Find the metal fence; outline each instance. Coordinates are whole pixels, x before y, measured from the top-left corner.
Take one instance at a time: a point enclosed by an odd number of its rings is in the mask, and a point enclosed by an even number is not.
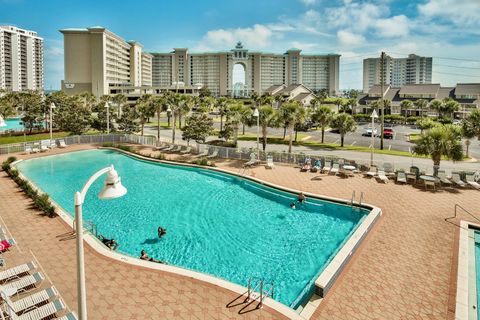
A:
[[[272,157],[274,162],[295,165],[304,163],[306,158],[310,158],[313,164],[316,159],[322,160],[322,164],[328,164],[334,162],[353,164],[359,169],[366,169],[370,167],[370,161],[368,153],[363,154],[363,157],[354,158],[350,157],[347,158],[340,155],[336,155],[328,151],[315,151],[315,153],[291,153],[275,151],[271,152],[265,152],[260,150],[258,158],[262,161],[266,161],[267,156]],[[102,134],[98,135],[90,135],[70,136],[58,139],[54,139],[58,146],[60,140],[64,140],[67,145],[82,144],[123,143],[130,143],[153,147],[159,146],[162,144],[171,144],[171,140],[161,139],[160,141],[154,136],[142,136],[131,134]],[[256,148],[233,148],[216,146],[204,144],[189,143],[178,138],[175,143],[176,146],[190,146],[199,154],[211,155],[219,158],[245,160],[249,160],[252,153],[256,153]],[[420,171],[428,174],[433,172],[433,162],[428,159],[397,157],[393,160],[387,156],[376,154],[373,164],[381,169],[386,162],[396,170],[408,170],[412,166],[418,167]],[[0,154],[8,154],[12,153],[25,152],[27,146],[31,146],[39,144],[43,141],[31,141],[13,144],[0,145]],[[476,171],[480,169],[479,164],[450,163],[443,161],[440,168],[448,171]]]

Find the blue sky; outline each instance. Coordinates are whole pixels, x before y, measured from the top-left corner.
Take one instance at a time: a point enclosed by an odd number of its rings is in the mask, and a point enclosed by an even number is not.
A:
[[[308,53],[338,53],[342,55],[341,62],[340,88],[362,88],[362,59],[379,55],[382,50],[395,57],[402,57],[409,53],[434,56],[434,68],[433,81],[446,86],[461,82],[480,82],[480,0],[345,0],[341,1],[323,0],[264,0],[220,1],[212,0],[192,1],[116,0],[76,1],[0,0],[0,24],[9,24],[36,31],[45,39],[45,89],[58,89],[63,75],[63,37],[57,30],[64,28],[96,26],[101,25],[128,40],[136,40],[142,43],[147,51],[168,51],[175,47],[187,47],[192,51],[232,49],[236,41],[242,41],[248,49],[283,53],[287,48],[296,47]],[[441,58],[453,58],[465,60],[450,60]]]

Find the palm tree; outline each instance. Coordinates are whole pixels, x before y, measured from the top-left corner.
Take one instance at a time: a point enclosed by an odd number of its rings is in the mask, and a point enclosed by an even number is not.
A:
[[[326,99],[327,99],[329,95],[328,94],[328,89],[323,88],[325,89],[320,89],[316,94],[317,98],[319,101],[320,105],[322,105]]]
[[[252,108],[249,106],[247,106],[243,105],[241,113],[242,133],[242,135],[245,135],[245,126],[252,127],[250,126],[254,125],[253,112]]]
[[[353,132],[356,130],[357,125],[354,119],[351,115],[344,113],[340,113],[342,114],[337,114],[332,120],[332,127],[338,129],[341,136],[341,147],[345,146],[344,145],[344,137],[346,133]]]
[[[253,102],[253,105],[256,107],[258,107],[260,103],[260,96],[258,92],[256,91],[255,91],[250,95],[252,96],[250,96]]]
[[[333,112],[330,108],[326,106],[323,106],[313,112],[312,117],[312,121],[320,126],[322,135],[321,136],[321,142],[323,145],[324,141],[324,138],[325,128],[329,125],[331,121],[333,116]]]
[[[344,99],[340,98],[336,98],[335,97],[334,102],[337,107],[337,112],[339,113],[341,108],[343,107]]]
[[[455,161],[459,161],[463,159],[463,151],[461,139],[462,133],[459,127],[452,125],[438,125],[422,134],[416,142],[416,146],[414,148],[414,152],[421,155],[426,155],[432,158],[434,166],[434,174],[436,177],[440,164],[441,158],[444,157]]]
[[[283,103],[287,101],[287,98],[285,96],[281,95],[276,95],[275,94],[274,99],[276,103],[276,108],[279,109],[282,105]]]
[[[121,118],[123,106],[124,107],[127,104],[128,100],[126,96],[123,94],[119,93],[119,94],[114,95],[111,99],[112,104],[116,107],[118,112],[117,116]]]
[[[347,101],[347,106],[349,106],[351,110],[351,113],[354,114],[354,110],[358,103],[357,98],[349,98]]]
[[[423,99],[419,99],[414,102],[415,107],[420,110],[420,116],[423,117],[424,115],[424,110],[427,108],[428,104],[427,100]]]
[[[265,151],[267,143],[267,140],[268,128],[271,127],[275,126],[277,111],[270,105],[264,105],[259,107],[259,125],[261,126],[262,136],[262,143],[263,151]]]
[[[467,116],[463,123],[463,127],[465,127],[465,130],[471,132],[473,136],[471,137],[476,136],[479,141],[480,139],[480,109],[475,109]]]
[[[166,110],[165,97],[161,96],[152,96],[150,100],[151,105],[157,115],[157,139],[160,140],[160,126],[161,112]]]
[[[154,116],[155,110],[155,109],[151,102],[152,95],[148,94],[144,94],[137,100],[137,104],[136,107],[140,122],[141,126],[141,134],[143,137],[144,133],[144,126],[150,117]]]
[[[460,108],[460,104],[456,101],[450,98],[448,98],[444,100],[444,101],[442,109],[442,113],[444,116],[446,115],[450,117],[450,118],[454,118],[453,117],[454,112],[459,110]]]
[[[229,102],[227,98],[223,97],[220,97],[220,98],[216,100],[216,107],[220,115],[220,131],[224,130],[223,129],[223,117],[226,115],[227,111],[227,107]]]
[[[303,122],[305,118],[306,114],[305,108],[297,101],[290,101],[282,105],[281,110],[278,114],[281,122],[283,123],[284,127],[289,129],[289,144],[288,153],[291,153],[292,148],[293,136],[293,131],[296,125]]]
[[[437,111],[439,118],[442,110],[442,105],[443,105],[442,101],[435,99],[429,103],[429,108],[433,109],[433,110]]]
[[[401,111],[402,114],[404,111],[404,115],[407,116],[407,110],[413,108],[413,104],[411,100],[406,99],[406,100],[401,101],[400,105]]]
[[[232,126],[234,135],[233,136],[233,142],[235,146],[237,146],[238,132],[240,124],[242,119],[243,105],[244,104],[236,102],[234,103],[230,103],[228,106],[227,110],[226,115],[228,119],[226,122],[228,122]]]

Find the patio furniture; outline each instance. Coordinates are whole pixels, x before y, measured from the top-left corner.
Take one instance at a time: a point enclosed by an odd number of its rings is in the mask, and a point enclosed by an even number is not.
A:
[[[38,272],[32,275],[25,276],[16,281],[9,282],[0,286],[0,291],[8,292],[7,296],[10,296],[24,292],[26,292],[36,287],[42,283],[45,278],[40,272]]]
[[[201,153],[195,156],[198,157],[204,157],[208,155],[209,151],[209,149],[207,149]]]
[[[386,176],[384,171],[383,170],[379,170],[377,175],[378,179],[381,179],[379,180],[385,183],[388,183],[388,177]]]
[[[459,173],[457,172],[452,172],[452,176],[451,181],[456,185],[460,187],[466,187],[467,184],[462,180]]]
[[[37,268],[36,264],[32,261],[31,262],[25,263],[11,268],[0,272],[0,282],[3,283],[7,282],[14,279],[18,279],[23,275],[30,273],[28,272]]]
[[[326,172],[329,173],[331,169],[331,163],[330,161],[326,161],[325,160],[324,165],[321,171],[322,171],[322,173]]]
[[[344,169],[346,174],[349,176],[354,176],[354,171],[356,170],[356,166],[352,165],[343,165],[343,169]]]
[[[306,158],[300,170],[301,172],[305,172],[310,171],[312,167],[311,160],[310,158]]]
[[[54,301],[39,307],[30,311],[19,316],[14,316],[12,313],[12,320],[38,320],[47,318],[56,317],[56,314],[66,309],[64,302],[60,299]]]
[[[192,149],[189,145],[185,150],[179,152],[182,154],[190,154]]]
[[[273,169],[274,169],[275,166],[273,162],[273,158],[272,156],[268,156],[267,159],[267,161],[266,168]]]
[[[55,318],[58,320],[78,320],[78,318],[76,314],[77,313],[71,312],[59,318]]]
[[[25,153],[28,154],[32,153],[33,151],[31,146],[30,145],[26,145],[25,148]]]
[[[341,166],[337,163],[333,163],[333,164],[329,171],[329,174],[333,174],[337,175],[339,171],[340,167]]]
[[[369,170],[365,173],[364,172],[364,176],[369,177],[375,177],[377,174],[377,167],[375,166],[371,166]]]
[[[437,178],[438,178],[441,184],[450,186],[452,185],[452,181],[449,180],[446,175],[445,170],[438,170]]]
[[[207,158],[216,158],[218,155],[218,149],[215,149],[213,153],[212,154],[207,156]]]
[[[175,145],[171,144],[173,145],[170,145],[167,147],[163,149],[160,149],[166,152],[168,152],[172,151],[175,147]]]
[[[33,309],[38,305],[49,301],[54,298],[58,296],[59,294],[55,287],[51,287],[35,293],[34,293],[23,298],[15,301],[11,301],[9,297],[5,297],[7,302],[10,309],[17,314],[27,312]]]
[[[386,175],[395,175],[394,168],[393,164],[392,164],[388,162],[384,162],[382,168],[383,166],[383,171],[385,171]]]
[[[466,182],[472,187],[476,189],[480,189],[480,185],[479,183],[475,181],[474,174],[475,173],[466,173],[465,179],[466,177]]]
[[[251,154],[250,152],[250,160],[245,163],[244,166],[245,167],[250,167],[257,164],[257,161],[256,154],[252,152]],[[273,159],[272,160],[273,162]]]
[[[434,181],[428,180],[422,180],[424,181],[425,189],[426,190],[428,190],[428,187],[432,187],[435,192],[436,190],[436,186]]]
[[[405,172],[401,171],[400,171],[398,172],[397,173],[396,182],[398,183],[402,183],[407,184],[407,177]]]
[[[59,147],[62,148],[66,148],[68,146],[65,142],[64,139],[59,139],[61,140],[58,140]]]
[[[35,153],[41,152],[40,151],[40,147],[38,143],[34,143],[32,148],[32,152]]]

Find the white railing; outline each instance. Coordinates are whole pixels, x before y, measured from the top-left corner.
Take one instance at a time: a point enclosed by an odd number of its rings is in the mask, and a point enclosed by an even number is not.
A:
[[[277,152],[265,152],[260,150],[258,158],[262,161],[266,161],[267,155],[272,157],[274,162],[294,165],[303,164],[306,158],[310,158],[312,165],[318,159],[324,164],[329,164],[336,162],[355,165],[359,170],[367,170],[370,166],[370,160],[364,159],[346,158],[335,155],[328,151],[324,153],[318,151],[315,154]],[[137,144],[154,147],[164,143],[171,144],[171,139],[162,139],[159,142],[155,136],[141,136],[133,134],[101,134],[97,135],[90,135],[70,136],[55,139],[58,145],[58,140],[64,140],[67,145],[82,144],[125,143]],[[216,154],[215,158],[236,159],[246,161],[250,160],[251,153],[256,153],[256,148],[237,148],[223,147],[204,144],[198,144],[194,142],[188,143],[178,138],[175,142],[175,146],[185,146],[189,145],[200,154],[208,152],[208,155]],[[403,157],[405,159],[384,161],[382,160],[375,160],[373,164],[381,169],[386,162],[395,170],[403,170],[408,171],[411,166],[418,167],[420,171],[429,174],[433,174],[433,165],[423,159]],[[40,144],[42,140],[12,144],[0,145],[0,154],[7,154],[25,152],[26,146],[32,146],[35,144]],[[448,173],[452,171],[476,171],[469,167],[460,163],[450,164],[442,163],[440,167]]]

